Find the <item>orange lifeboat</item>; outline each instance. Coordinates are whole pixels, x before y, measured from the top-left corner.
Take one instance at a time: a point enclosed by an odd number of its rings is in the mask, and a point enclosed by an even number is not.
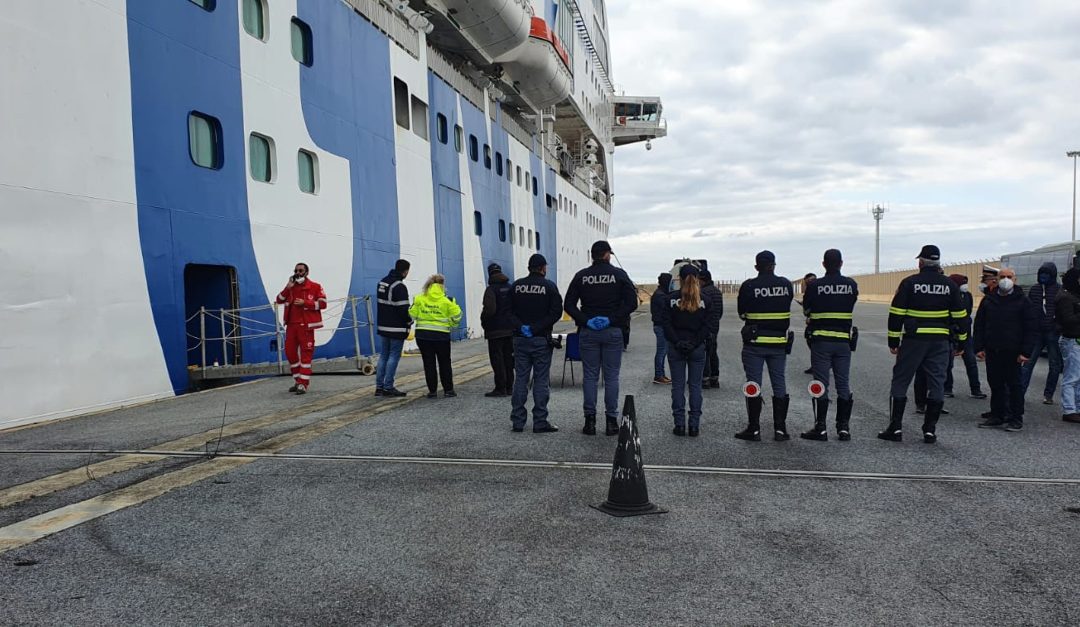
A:
[[[563,45],[547,23],[541,18],[533,16],[527,43],[512,52],[503,64],[504,68],[511,76],[514,86],[525,100],[538,109],[553,106],[565,100],[571,93],[573,78],[569,55]]]

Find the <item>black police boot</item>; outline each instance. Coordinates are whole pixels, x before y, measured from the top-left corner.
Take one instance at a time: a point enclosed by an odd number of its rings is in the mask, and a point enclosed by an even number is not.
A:
[[[850,432],[850,419],[853,407],[853,397],[848,399],[837,398],[837,404],[836,427],[838,435],[838,439],[842,441],[848,441],[851,439]]]
[[[585,423],[583,428],[582,433],[586,435],[596,435],[596,419],[595,415],[591,414],[585,414]]]
[[[605,434],[609,436],[618,435],[619,431],[619,425],[618,418],[610,416],[606,416],[606,427]]]
[[[924,443],[936,443],[937,439],[936,434],[936,425],[941,414],[943,402],[939,401],[927,401],[926,412],[923,427]]]
[[[738,439],[749,441],[760,441],[760,416],[763,406],[763,399],[759,396],[746,398],[747,411],[748,415],[748,426],[742,431],[734,435]]]
[[[790,396],[773,397],[774,440],[779,442],[789,440],[790,437],[786,429],[786,420],[790,398]]]
[[[886,430],[878,433],[877,437],[884,440],[898,442],[902,441],[902,426],[903,416],[907,401],[907,397],[890,397],[890,422]]]
[[[812,399],[815,417],[814,427],[810,430],[799,435],[802,439],[818,441],[828,441],[827,428],[827,415],[830,402],[826,397]]]

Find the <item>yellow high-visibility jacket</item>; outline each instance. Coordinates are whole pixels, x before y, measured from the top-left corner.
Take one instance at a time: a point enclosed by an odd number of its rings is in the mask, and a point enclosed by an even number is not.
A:
[[[409,310],[409,314],[415,322],[416,338],[428,340],[449,340],[451,330],[455,328],[460,324],[462,311],[460,307],[446,296],[443,285],[435,283],[431,285],[427,291],[416,296]]]

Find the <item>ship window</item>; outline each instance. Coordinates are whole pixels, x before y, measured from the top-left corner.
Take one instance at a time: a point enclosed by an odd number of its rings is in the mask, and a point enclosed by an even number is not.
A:
[[[536,176],[532,177],[532,188],[533,194],[534,196],[538,196],[538,184]]]
[[[475,135],[470,134],[469,139],[469,156],[474,162],[478,162],[479,158],[479,154],[478,141]]]
[[[484,164],[486,168],[490,170],[492,167],[492,160],[491,149],[489,145],[485,144],[484,147]]]
[[[462,127],[458,125],[455,125],[455,149],[459,154],[463,152],[464,135]]]
[[[414,133],[426,141],[429,139],[428,120],[428,105],[413,94],[411,99],[412,121],[412,125]]]
[[[189,140],[189,152],[191,160],[198,166],[213,169],[220,169],[223,164],[222,131],[220,122],[212,116],[196,112],[190,112],[188,120]]]
[[[513,165],[511,160],[507,157],[506,164],[506,174],[508,182],[513,182]]]
[[[262,41],[267,41],[266,7],[265,0],[243,0],[243,5],[242,18],[244,30],[252,36]]]
[[[530,228],[527,233],[528,233],[528,246],[531,250],[533,247],[533,232]]]
[[[552,208],[554,203],[554,199],[550,194],[546,194],[545,203],[546,201],[546,206],[549,210],[550,209]]]
[[[295,17],[291,19],[291,41],[292,55],[295,60],[304,65],[310,67],[313,63],[313,56],[312,33],[311,29],[307,24]]]
[[[535,242],[536,250],[539,251],[541,247],[540,242],[540,234],[538,230],[535,234]]]
[[[256,181],[265,182],[271,182],[274,174],[274,152],[272,139],[252,132],[249,137],[249,161],[251,177]]]
[[[501,242],[505,242],[507,237],[506,230],[506,224],[505,220],[500,219],[498,224],[499,228],[499,239]]]
[[[317,193],[318,183],[318,160],[315,154],[306,150],[300,149],[297,156],[298,166],[298,181],[301,191],[313,194]]]
[[[514,223],[511,222],[509,226],[509,242],[512,246],[515,242],[515,228]]]
[[[398,125],[405,129],[410,129],[409,95],[407,84],[399,78],[394,77],[394,86],[395,118]]]
[[[194,4],[209,12],[209,11],[213,11],[216,7],[216,0],[189,0]]]
[[[503,173],[503,158],[501,152],[496,152],[495,158],[496,170],[496,174],[501,177]]]
[[[448,121],[445,115],[441,114],[437,114],[437,137],[439,142],[443,144],[448,144]]]
[[[474,231],[475,235],[480,236],[482,235],[482,214],[478,211],[474,211]]]
[[[516,173],[517,185],[520,187],[522,184],[522,170],[520,166],[516,166]]]
[[[524,227],[520,226],[518,228],[518,238],[519,246],[524,247],[525,243],[525,232]]]

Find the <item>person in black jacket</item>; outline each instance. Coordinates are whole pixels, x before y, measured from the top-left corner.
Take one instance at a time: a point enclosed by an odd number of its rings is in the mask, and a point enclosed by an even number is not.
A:
[[[511,305],[511,317],[514,328],[514,350],[516,379],[513,386],[511,419],[513,432],[523,432],[528,415],[526,405],[530,375],[533,381],[533,433],[558,432],[558,427],[548,421],[548,404],[550,389],[550,370],[553,348],[551,335],[553,327],[562,317],[562,298],[556,285],[546,278],[547,262],[544,256],[538,253],[532,255],[528,261],[529,275],[514,282]]]
[[[1064,359],[1064,368],[1061,391],[1062,419],[1067,422],[1080,423],[1080,270],[1071,267],[1062,277],[1062,289],[1058,292],[1055,302],[1055,320],[1061,337],[1060,346]]]
[[[1025,395],[1030,383],[1033,370],[1043,349],[1047,351],[1049,368],[1043,394],[1043,404],[1052,404],[1054,394],[1062,368],[1062,357],[1059,345],[1059,336],[1055,323],[1055,299],[1060,288],[1057,282],[1057,266],[1051,261],[1042,264],[1037,273],[1037,284],[1027,290],[1028,298],[1035,308],[1039,322],[1039,330],[1030,360],[1021,368],[1021,388]]]
[[[763,371],[767,366],[773,394],[774,441],[785,441],[791,439],[786,429],[786,419],[790,398],[786,391],[786,357],[790,345],[788,335],[793,288],[788,278],[775,275],[775,254],[765,249],[756,255],[755,266],[759,275],[740,284],[737,302],[738,316],[745,321],[742,331],[743,346],[741,356],[747,382],[753,382],[760,390],[763,380]],[[734,435],[738,440],[760,441],[760,416],[763,406],[763,398],[759,395],[746,397],[748,420],[747,427]]]
[[[680,268],[680,290],[669,294],[669,303],[663,314],[664,335],[668,343],[668,358],[672,374],[671,398],[674,423],[673,433],[678,436],[688,435],[692,437],[698,436],[702,411],[702,374],[706,361],[706,343],[710,332],[712,303],[703,296],[698,278],[699,274],[697,267],[687,264]],[[689,420],[687,425],[686,398],[686,388],[688,384],[690,400]]]
[[[944,381],[953,339],[961,343],[968,338],[969,322],[958,287],[941,274],[940,251],[936,245],[924,245],[918,254],[919,272],[902,280],[891,303],[888,320],[888,344],[891,354],[898,356],[893,368],[890,390],[890,421],[886,429],[878,434],[879,439],[896,442],[902,441],[902,422],[907,400],[907,390],[917,370],[923,370],[927,376],[928,397],[922,431],[925,444],[937,442],[936,426],[942,410],[944,397]]]
[[[704,299],[710,303],[709,334],[706,340],[706,362],[703,377],[703,387],[720,388],[719,376],[718,336],[720,323],[723,315],[723,293],[718,289],[713,281],[711,274],[708,270],[700,270],[701,292]]]
[[[1015,273],[1004,267],[999,273],[997,290],[987,295],[980,304],[975,320],[974,331],[974,347],[978,356],[986,359],[988,378],[991,390],[991,417],[978,426],[988,428],[1005,426],[1006,431],[1020,431],[1023,425],[1024,401],[1020,378],[1020,366],[1029,361],[1038,335],[1038,322],[1034,307],[1015,283]]]
[[[514,327],[511,317],[512,286],[509,279],[498,264],[493,263],[488,266],[489,284],[485,290],[482,303],[481,323],[488,346],[489,360],[493,371],[494,389],[484,395],[487,397],[501,397],[510,396],[514,378],[514,363],[513,348]]]
[[[394,386],[395,375],[412,320],[408,312],[410,305],[409,293],[404,281],[408,275],[411,265],[407,260],[399,259],[392,270],[377,284],[377,334],[381,339],[381,349],[376,371],[376,385],[375,396],[403,397],[407,394]]]
[[[654,377],[652,383],[657,384],[671,384],[671,379],[665,375],[665,362],[667,354],[667,341],[664,335],[663,324],[664,311],[668,305],[668,293],[672,277],[671,273],[661,273],[658,277],[657,287],[650,299],[650,308],[653,327],[656,338],[656,348],[654,358]]]
[[[638,306],[636,287],[625,272],[610,263],[612,249],[607,241],[601,240],[593,243],[591,249],[592,265],[577,272],[571,280],[564,301],[564,308],[578,326],[579,342],[583,368],[583,406],[585,421],[582,434],[596,435],[596,401],[599,376],[602,367],[604,376],[605,394],[606,435],[617,435],[619,431],[619,379],[623,349],[623,336],[621,328],[629,324],[630,315]]]
[[[800,438],[816,441],[828,441],[827,418],[829,403],[828,390],[830,370],[834,379],[837,400],[836,427],[838,438],[842,441],[850,441],[850,419],[853,406],[853,397],[849,382],[852,347],[853,312],[859,295],[857,282],[841,274],[843,262],[841,251],[831,248],[824,252],[822,264],[826,275],[808,284],[802,303],[808,324],[812,371],[815,379],[825,385],[825,394],[814,400],[815,423],[813,428],[801,434]]]
[[[962,342],[956,347],[958,352],[962,351],[962,357],[965,367],[969,384],[970,397],[976,399],[984,399],[988,397],[981,389],[980,377],[978,364],[973,347],[973,337],[969,336],[967,341]],[[968,277],[960,274],[952,274],[947,277],[958,286],[961,293],[961,297],[969,319],[974,310],[973,297],[969,290]],[[954,359],[950,359],[945,384],[945,398],[954,398],[954,388],[953,365]]]

